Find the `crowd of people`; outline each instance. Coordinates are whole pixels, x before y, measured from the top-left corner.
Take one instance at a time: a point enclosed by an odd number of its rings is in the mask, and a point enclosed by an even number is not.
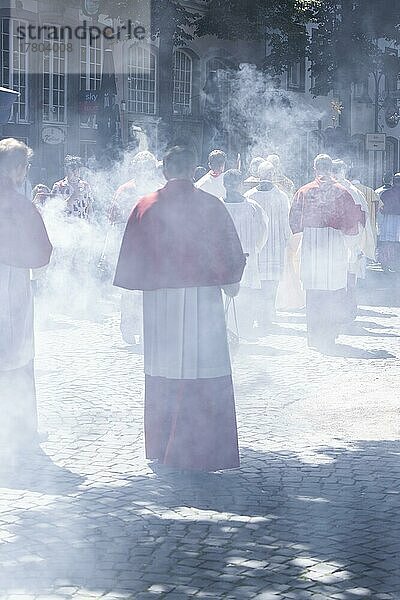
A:
[[[167,151],[161,164],[149,151],[137,153],[131,164],[132,178],[120,184],[106,210],[106,227],[100,255],[92,254],[101,281],[105,273],[112,275],[114,285],[121,289],[121,332],[128,344],[143,343],[145,382],[145,438],[147,458],[175,467],[210,471],[238,467],[239,457],[231,363],[233,342],[266,335],[273,330],[277,310],[293,311],[305,308],[308,346],[322,352],[331,350],[342,327],[355,319],[357,312],[357,284],[366,276],[368,263],[379,260],[384,270],[400,272],[400,174],[385,178],[384,185],[376,192],[353,177],[344,161],[320,153],[314,160],[315,179],[295,191],[295,185],[284,173],[279,155],[254,156],[245,175],[238,169],[226,169],[227,157],[221,149],[210,152],[207,169],[197,166],[193,151],[176,146]],[[80,157],[66,156],[65,177],[51,188],[39,183],[27,199],[27,175],[32,152],[25,144],[13,139],[0,140],[0,201],[4,217],[0,226],[0,392],[4,418],[0,433],[0,446],[13,452],[38,443],[34,374],[33,313],[32,277],[46,277],[46,265],[66,260],[47,222],[47,209],[55,200],[61,208],[65,228],[75,222],[99,223],[105,221],[96,205],[101,191],[83,179]],[[79,271],[86,259],[79,251],[79,238],[70,258],[69,271]]]

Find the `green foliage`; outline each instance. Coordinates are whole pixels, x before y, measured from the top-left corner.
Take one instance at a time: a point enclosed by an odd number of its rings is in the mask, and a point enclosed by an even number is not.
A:
[[[292,63],[307,56],[310,60],[314,94],[325,94],[341,85],[347,85],[351,81],[365,81],[369,73],[377,69],[396,69],[395,61],[386,57],[378,45],[377,39],[382,37],[393,43],[400,43],[400,13],[397,0],[209,0],[207,13],[197,21],[196,35],[214,35],[220,39],[268,42],[270,50],[265,62],[265,69],[272,73],[281,73]],[[313,26],[312,36],[308,35],[306,27],[310,22]]]
[[[315,22],[317,26],[313,34],[307,49],[307,54],[311,62],[311,68],[314,84],[312,90],[314,94],[324,94],[341,86],[346,86],[351,82],[362,82],[367,80],[369,74],[378,70],[391,70],[396,68],[395,61],[386,55],[378,44],[378,38],[385,38],[389,42],[396,44],[400,42],[399,21],[399,12],[395,2],[384,0],[342,0],[342,2],[321,2],[315,12]]]
[[[200,16],[196,12],[189,10],[178,0],[100,0],[100,6],[99,13],[107,16],[113,19],[119,18],[123,21],[131,18],[133,21],[142,10],[145,15],[150,6],[151,17],[150,19],[151,27],[151,35],[154,38],[160,35],[171,37],[171,41],[176,44],[183,44],[192,39],[191,28],[194,23]],[[83,0],[69,0],[69,5],[78,8],[83,6]],[[57,2],[61,7],[65,4],[65,0],[52,0],[53,4]]]

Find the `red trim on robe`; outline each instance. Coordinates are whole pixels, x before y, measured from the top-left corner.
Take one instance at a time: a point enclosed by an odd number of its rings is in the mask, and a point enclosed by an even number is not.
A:
[[[323,228],[328,227],[342,231],[345,235],[357,235],[359,231],[358,224],[365,226],[365,215],[360,205],[356,204],[350,193],[339,183],[332,178],[324,178],[320,177],[307,184],[298,190],[294,197],[290,212],[290,226],[294,234],[303,232],[305,228]]]
[[[115,286],[135,290],[150,290],[166,288],[177,288],[211,286],[221,286],[240,282],[245,265],[245,257],[233,222],[224,204],[214,196],[196,188],[187,180],[173,180],[160,190],[141,199],[130,216],[123,239],[114,282]]]

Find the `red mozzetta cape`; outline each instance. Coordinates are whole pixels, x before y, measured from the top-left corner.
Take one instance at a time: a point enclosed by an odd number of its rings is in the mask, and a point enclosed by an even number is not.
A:
[[[52,246],[49,240],[46,229],[41,216],[36,208],[27,198],[16,191],[12,186],[11,182],[5,179],[0,179],[0,263],[19,268],[38,268],[48,264],[52,253]]]
[[[189,180],[171,180],[162,189],[141,199],[130,216],[123,239],[114,282],[115,286],[135,290],[151,290],[165,288],[176,288],[210,286],[221,286],[240,282],[245,264],[245,257],[232,220],[224,204],[217,198],[194,187]]]
[[[345,235],[357,235],[359,231],[359,224],[365,227],[365,215],[360,206],[356,204],[350,193],[339,183],[329,177],[318,177],[313,181],[299,189],[293,200],[290,212],[290,225],[294,234],[303,232],[305,228],[323,228],[328,227],[342,231]]]

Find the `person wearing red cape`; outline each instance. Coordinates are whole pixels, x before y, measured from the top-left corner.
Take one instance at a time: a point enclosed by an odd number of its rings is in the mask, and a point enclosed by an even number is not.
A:
[[[346,188],[333,178],[333,163],[330,155],[320,154],[314,160],[315,179],[298,190],[294,197],[289,216],[290,224],[293,234],[302,233],[301,252],[301,280],[306,293],[306,312],[308,345],[323,352],[332,350],[341,327],[348,319],[348,300],[347,293],[349,262],[349,251],[359,243],[359,235],[365,226],[365,215]]]
[[[183,148],[175,147],[166,152],[163,163],[167,184],[160,190],[141,199],[130,216],[123,239],[114,282],[117,287],[143,291],[145,396],[144,418],[146,457],[173,468],[212,471],[239,467],[239,457],[234,395],[221,288],[229,295],[237,295],[245,264],[245,257],[232,220],[224,204],[214,196],[194,187],[192,180],[195,164],[194,153]]]
[[[0,404],[1,410],[0,445],[1,463],[7,465],[22,453],[30,452],[38,448],[37,413],[33,362],[34,356],[33,303],[30,274],[30,269],[41,268],[49,263],[52,249],[42,218],[34,205],[18,191],[23,183],[27,172],[31,151],[25,144],[12,138],[0,140],[0,209],[2,217],[0,224]]]

